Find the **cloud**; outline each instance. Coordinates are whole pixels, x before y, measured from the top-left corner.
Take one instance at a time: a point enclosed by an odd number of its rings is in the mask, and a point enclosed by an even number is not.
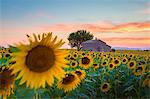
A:
[[[43,26],[39,27],[44,31],[50,31],[65,32],[70,32],[75,31],[81,29],[85,29],[92,32],[102,32],[109,33],[107,32],[123,33],[131,33],[135,32],[133,33],[138,32],[136,33],[143,32],[150,32],[150,22],[148,21],[146,22],[139,22],[125,23],[114,25],[116,24],[108,23],[90,23],[70,24],[65,23],[63,24],[58,24]]]
[[[139,47],[144,47],[142,48],[146,47],[145,48],[150,46],[150,37],[144,38],[135,38],[137,37],[131,38],[133,37],[128,38],[118,37],[117,38],[116,37],[112,38],[102,38],[103,41],[108,42],[106,43],[112,46],[128,47],[136,47],[134,48]]]

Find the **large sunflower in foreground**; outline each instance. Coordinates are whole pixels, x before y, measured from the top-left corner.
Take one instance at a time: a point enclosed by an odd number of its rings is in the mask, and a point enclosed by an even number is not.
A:
[[[73,73],[68,73],[64,76],[66,77],[64,77],[58,82],[57,87],[60,89],[62,89],[66,92],[72,91],[74,89],[79,85],[81,81],[78,76],[74,73],[72,72]]]
[[[11,75],[12,70],[8,70],[10,69],[7,67],[3,67],[5,68],[0,67],[0,96],[4,97],[2,98],[5,99],[6,99],[8,95],[9,96],[12,92],[13,94],[14,83],[15,79],[15,75]]]
[[[20,83],[21,84],[25,83],[26,81],[27,87],[34,88],[45,87],[45,83],[47,82],[51,87],[54,81],[54,77],[58,78],[58,79],[62,77],[63,74],[65,74],[63,67],[65,67],[66,66],[64,58],[66,54],[66,51],[57,49],[65,43],[61,40],[57,42],[56,43],[57,37],[57,35],[53,40],[52,35],[52,33],[43,34],[41,35],[36,36],[38,35],[33,34],[34,40],[31,36],[27,35],[30,43],[26,45],[21,43],[18,45],[15,46],[21,51],[14,53],[13,52],[13,57],[12,61],[16,61],[16,64],[13,64],[11,68],[13,69],[12,75],[18,72],[17,80],[21,78]]]

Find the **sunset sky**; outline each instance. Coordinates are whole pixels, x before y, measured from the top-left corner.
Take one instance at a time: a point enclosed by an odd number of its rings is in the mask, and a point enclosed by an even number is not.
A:
[[[85,29],[90,32],[96,37],[104,41],[109,45],[113,47],[118,47],[141,48],[150,48],[150,0],[0,0],[0,39],[0,46],[4,46],[22,41],[27,42],[25,34],[40,33],[49,32],[53,32],[53,34],[58,36],[58,37],[66,42],[63,46],[63,48],[69,48],[68,43],[67,37],[68,37],[70,33],[76,31],[80,29]]]

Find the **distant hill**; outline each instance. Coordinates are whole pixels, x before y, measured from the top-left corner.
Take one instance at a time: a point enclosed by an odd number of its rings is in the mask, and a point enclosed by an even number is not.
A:
[[[120,50],[150,50],[150,48],[134,48],[122,47],[112,47],[113,49]]]

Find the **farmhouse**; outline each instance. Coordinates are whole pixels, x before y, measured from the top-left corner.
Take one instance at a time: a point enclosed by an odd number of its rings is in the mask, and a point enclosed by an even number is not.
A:
[[[110,52],[111,50],[111,46],[107,45],[106,43],[101,40],[89,40],[81,43],[82,49],[83,50],[97,51],[104,52]]]

